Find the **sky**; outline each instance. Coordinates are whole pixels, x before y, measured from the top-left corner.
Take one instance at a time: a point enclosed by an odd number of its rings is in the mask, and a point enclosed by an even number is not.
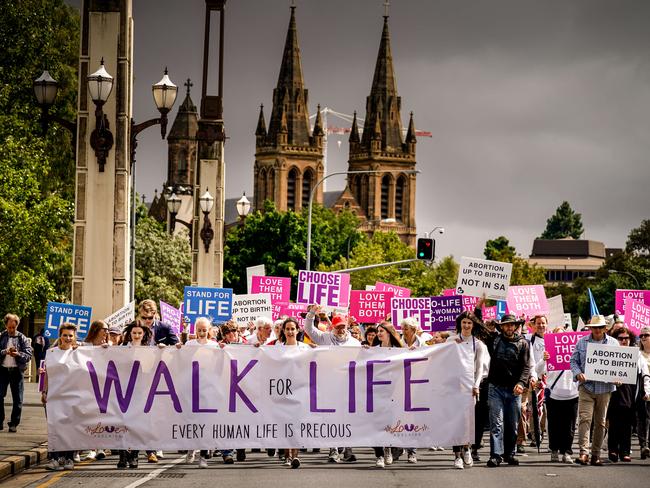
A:
[[[433,137],[418,139],[416,214],[418,234],[422,236],[436,226],[445,227],[445,234],[436,236],[437,256],[481,256],[486,240],[506,235],[522,256],[529,256],[534,239],[543,232],[547,220],[565,199],[582,215],[586,239],[602,240],[607,247],[624,247],[628,232],[650,216],[650,77],[650,1],[641,0],[391,0],[389,9],[392,52],[404,126],[413,110],[416,128],[432,132]],[[226,9],[224,76],[224,118],[228,140],[225,148],[227,197],[252,196],[256,124],[261,102],[268,119],[290,15],[290,0],[227,0]],[[295,0],[303,72],[312,114],[318,104],[349,115],[356,109],[363,118],[382,30],[383,0]],[[185,96],[184,80],[193,79],[192,99],[199,106],[205,5],[203,0],[134,0],[134,116],[136,123],[157,116],[150,85],[160,80],[164,66],[180,89],[175,109]],[[167,145],[155,127],[139,134],[137,190],[149,200],[166,179]],[[347,170],[347,136],[330,136],[326,172]],[[344,177],[328,179],[328,190],[343,189]],[[216,61],[208,89],[208,94],[216,94]],[[329,118],[329,125],[345,126],[345,121]],[[80,0],[67,1],[78,8]]]

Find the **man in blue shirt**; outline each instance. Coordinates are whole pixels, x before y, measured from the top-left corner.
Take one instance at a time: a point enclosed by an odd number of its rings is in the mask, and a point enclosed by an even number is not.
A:
[[[585,376],[585,367],[588,343],[604,344],[618,346],[617,340],[606,335],[606,319],[601,315],[594,315],[587,326],[590,330],[590,334],[582,338],[577,342],[576,347],[570,361],[571,369],[574,379],[579,382],[579,393],[578,414],[579,418],[578,431],[580,454],[578,462],[586,466],[590,461],[592,466],[602,466],[600,454],[605,432],[606,416],[611,394],[616,388],[615,384],[598,381],[587,380]],[[594,428],[591,449],[591,462],[589,458],[589,436],[593,418]]]

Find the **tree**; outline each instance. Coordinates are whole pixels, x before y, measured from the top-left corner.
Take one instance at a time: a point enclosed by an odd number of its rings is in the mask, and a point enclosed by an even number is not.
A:
[[[509,244],[509,240],[504,236],[500,236],[495,239],[487,241],[485,246],[484,253],[486,259],[497,261],[512,262],[512,260],[516,254],[515,248]]]
[[[546,228],[540,237],[542,239],[560,239],[568,237],[579,239],[584,231],[580,213],[575,212],[566,200],[557,208],[556,213],[547,220]]]
[[[626,245],[626,252],[644,256],[650,256],[650,220],[647,219],[642,221],[640,226],[631,230]]]
[[[79,16],[61,0],[25,0],[20,2],[4,2],[0,19],[0,100],[0,272],[4,279],[0,292],[0,309],[14,311],[21,315],[43,312],[48,300],[66,301],[70,296],[74,183],[74,164],[70,135],[62,128],[52,125],[47,135],[43,137],[39,122],[40,111],[34,100],[32,81],[41,73],[45,60],[51,72],[61,84],[59,96],[51,112],[72,120],[76,107],[76,95],[79,35]]]

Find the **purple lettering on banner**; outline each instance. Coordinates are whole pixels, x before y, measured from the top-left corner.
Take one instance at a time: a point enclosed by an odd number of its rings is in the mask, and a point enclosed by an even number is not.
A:
[[[350,361],[348,366],[349,388],[349,413],[356,413],[356,376],[355,378],[356,370],[356,361]]]
[[[165,362],[160,360],[154,374],[151,386],[144,409],[144,413],[148,413],[151,409],[156,395],[169,395],[172,401],[174,408],[177,413],[182,413],[182,410],[179,398],[176,392],[171,374]],[[158,391],[160,380],[164,377],[168,390]]]
[[[317,401],[317,364],[315,361],[311,361],[310,364],[309,389],[310,387],[310,412],[335,412],[336,409],[318,408]]]
[[[97,373],[91,361],[86,362],[91,381],[95,397],[100,413],[106,413],[112,384],[115,384],[115,392],[119,407],[121,412],[124,413],[128,410],[134,391],[138,373],[140,366],[140,361],[134,361],[127,386],[126,392],[123,396],[119,375],[115,364],[112,360],[108,362],[107,368],[106,379],[104,383],[103,394],[99,391],[100,388]]]
[[[435,296],[430,298],[431,312],[431,331],[437,331],[454,330],[456,325],[456,317],[463,312],[463,296],[455,295],[450,296]]]
[[[374,380],[374,364],[387,364],[391,362],[390,360],[369,360],[366,364],[366,374],[367,380],[366,385],[367,389],[366,394],[367,398],[366,405],[366,412],[374,412],[374,385],[387,385],[393,383],[390,381]]]
[[[246,405],[253,413],[258,413],[257,409],[239,386],[239,383],[244,377],[258,362],[258,360],[250,360],[240,375],[237,374],[237,359],[231,359],[230,389],[229,406],[229,412],[236,412],[236,396],[237,394]]]
[[[405,389],[405,411],[429,411],[429,407],[413,407],[412,405],[411,384],[422,384],[429,383],[429,379],[411,379],[412,371],[412,363],[424,361],[428,361],[428,358],[410,358],[404,360]]]
[[[200,386],[199,382],[200,374],[200,363],[197,361],[192,361],[192,413],[217,413],[219,409],[204,408],[200,408]]]
[[[617,289],[615,292],[615,313],[618,315],[625,315],[625,305],[628,299],[635,300],[641,302],[645,305],[650,306],[650,290]]]

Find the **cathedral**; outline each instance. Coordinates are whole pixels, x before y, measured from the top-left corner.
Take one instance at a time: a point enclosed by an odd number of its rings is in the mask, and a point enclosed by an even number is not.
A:
[[[252,209],[261,210],[266,200],[273,201],[278,209],[300,211],[308,206],[310,195],[315,187],[314,201],[337,211],[348,209],[362,219],[360,229],[371,235],[376,231],[395,231],[403,242],[414,247],[416,239],[415,204],[416,178],[416,134],[412,113],[405,134],[401,118],[401,98],[398,94],[391,52],[388,15],[384,15],[383,28],[370,93],[366,100],[365,123],[361,131],[355,114],[350,133],[347,184],[343,190],[324,192],[322,185],[316,185],[324,176],[324,139],[327,128],[323,127],[319,105],[312,128],[309,119],[308,91],[304,83],[295,12],[296,7],[292,6],[277,84],[273,91],[273,99],[267,126],[264,105],[260,107],[255,136],[255,155]],[[178,217],[182,223],[185,207],[191,212],[191,191],[184,195],[193,178],[191,162],[196,160],[196,137],[198,114],[190,96],[191,84],[188,79],[186,97],[180,108],[169,135],[168,177],[163,193],[176,192],[183,201]],[[165,199],[156,195],[150,213],[164,221],[166,217]],[[235,198],[226,200],[226,223],[236,222]]]

